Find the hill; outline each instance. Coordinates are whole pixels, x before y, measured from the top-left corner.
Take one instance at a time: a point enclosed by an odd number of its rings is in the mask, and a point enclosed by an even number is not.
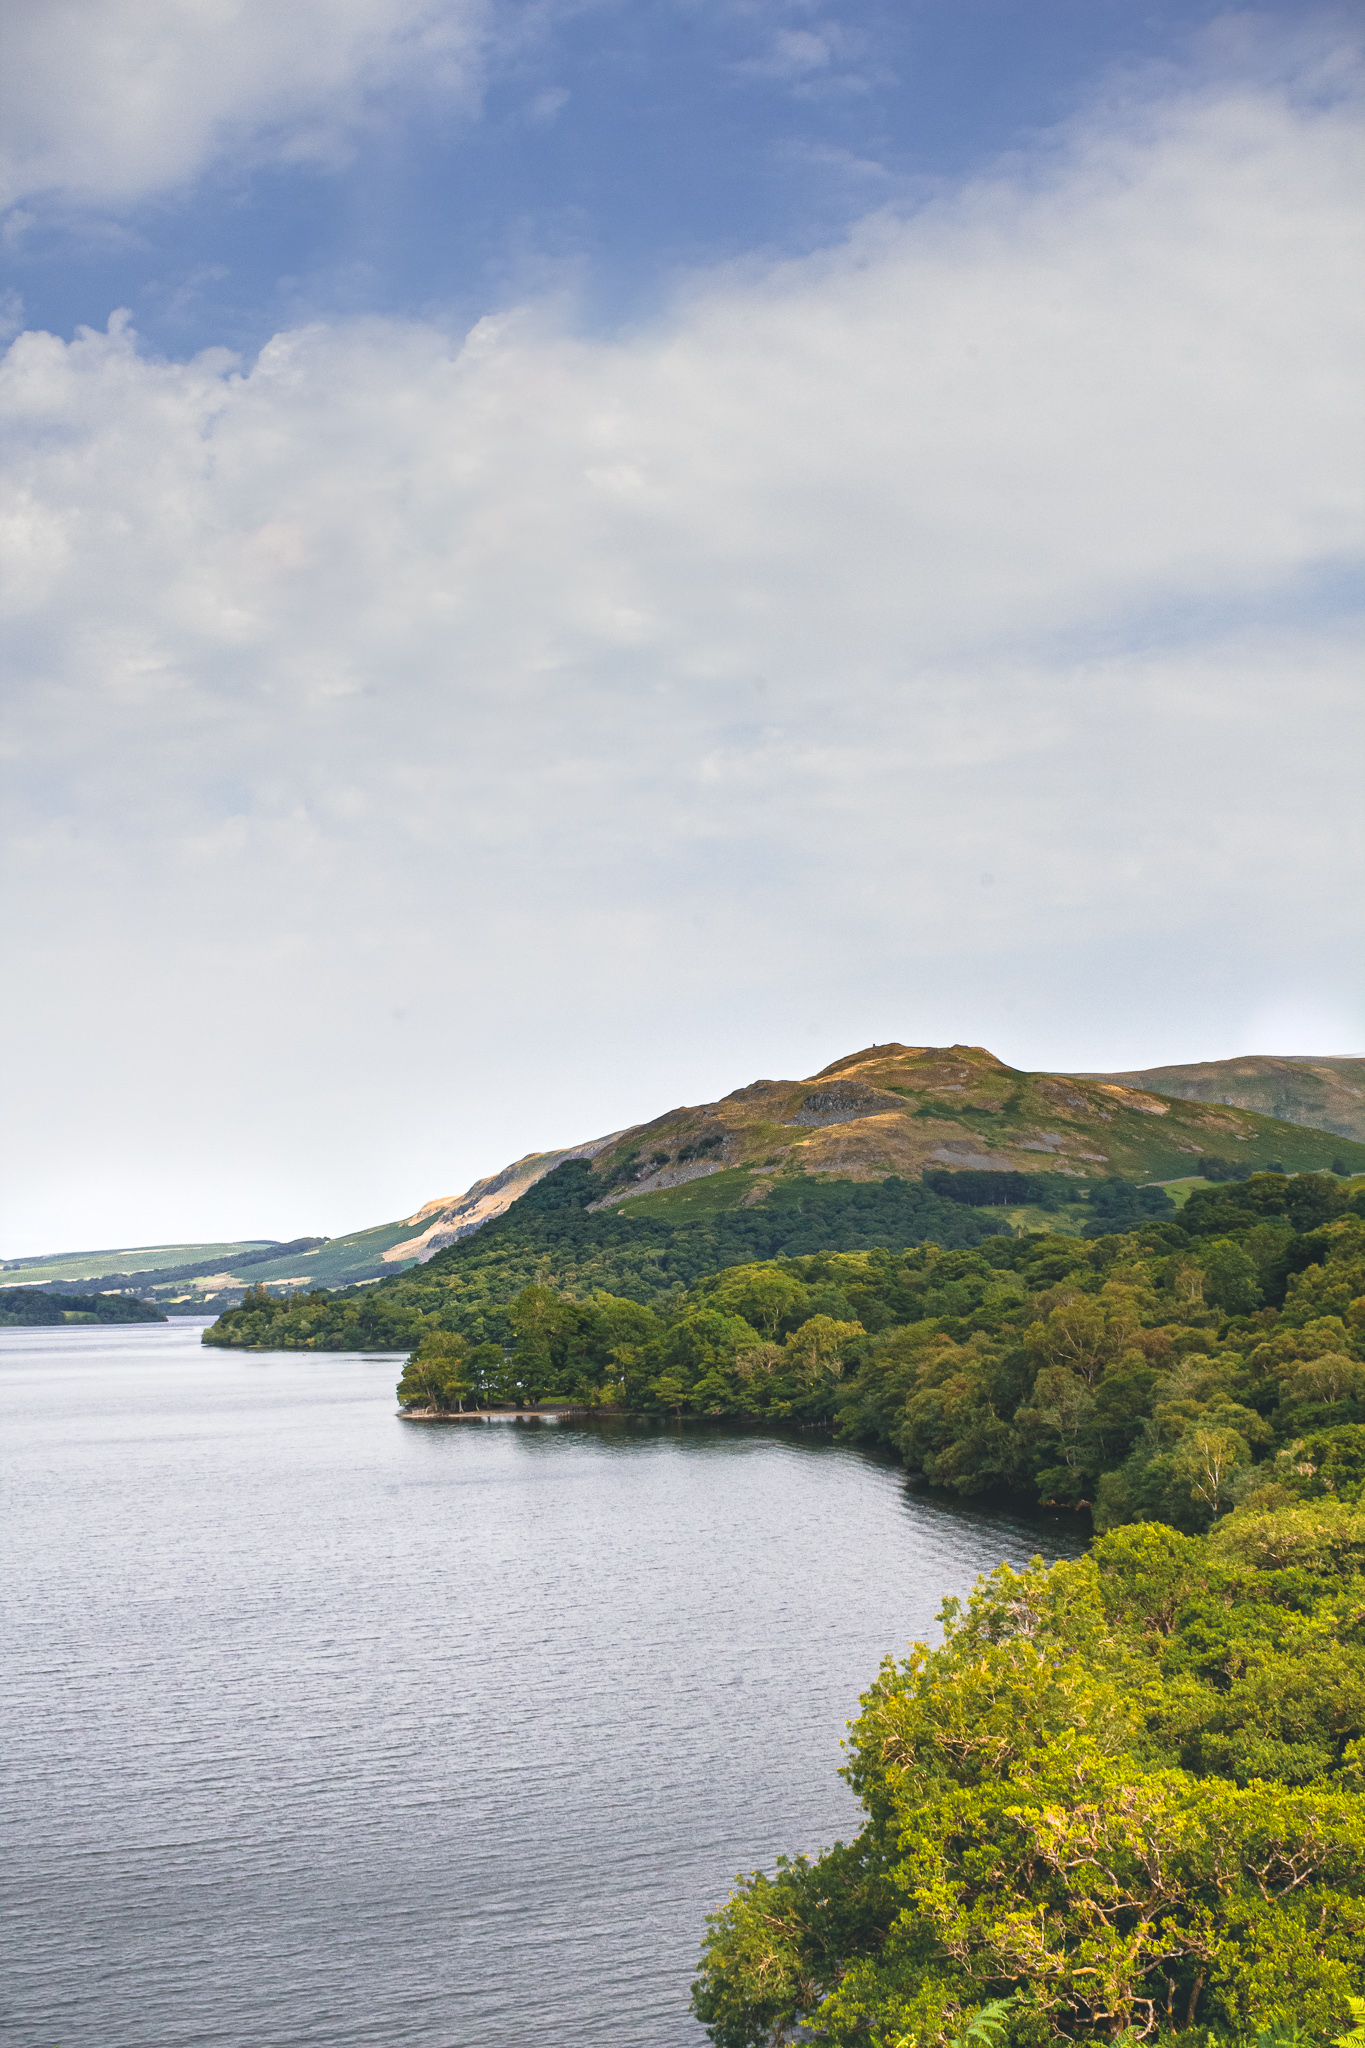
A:
[[[79,1281],[95,1293],[135,1295],[182,1314],[218,1313],[241,1302],[248,1289],[262,1285],[273,1289],[342,1288],[374,1282],[430,1257],[500,1213],[550,1171],[568,1159],[589,1158],[621,1134],[615,1133],[582,1146],[531,1154],[475,1184],[462,1195],[436,1198],[405,1217],[333,1238],[307,1235],[284,1242],[267,1239],[59,1253],[0,1263],[0,1271],[13,1286],[49,1290]]]
[[[1161,1067],[1135,1072],[1090,1076],[1086,1078],[1132,1086],[1174,1098],[1240,1108],[1365,1143],[1365,1058],[1247,1056],[1228,1060]]]
[[[276,1286],[319,1284],[345,1285],[383,1275],[382,1252],[410,1230],[410,1218],[335,1239],[308,1235],[285,1242],[264,1239],[224,1243],[182,1244],[55,1254],[10,1261],[0,1269],[10,1287],[50,1293],[80,1282],[86,1291],[105,1298],[134,1297],[187,1313],[221,1309],[240,1300],[247,1288],[262,1281]]]
[[[1176,1183],[1198,1175],[1202,1159],[1215,1154],[1239,1169],[1275,1165],[1294,1171],[1365,1167],[1365,1151],[1299,1119],[1277,1122],[1251,1109],[1160,1094],[1128,1077],[1023,1073],[978,1047],[923,1048],[889,1044],[848,1055],[803,1081],[757,1080],[714,1103],[677,1107],[646,1123],[555,1150],[527,1154],[459,1194],[429,1200],[407,1216],[340,1236],[116,1249],[9,1262],[9,1284],[50,1288],[80,1281],[89,1291],[134,1293],[178,1312],[222,1311],[261,1283],[273,1290],[344,1288],[373,1283],[430,1260],[502,1215],[534,1186],[569,1161],[588,1162],[594,1178],[591,1209],[686,1224],[762,1207],[797,1185],[921,1180],[925,1173],[1006,1171],[1057,1176],[1076,1185],[1076,1201],[1017,1202],[1003,1220],[1079,1233],[1088,1219],[1087,1184],[1108,1178]],[[1354,1086],[1346,1071],[1365,1062],[1337,1061],[1342,1091]]]
[[[1223,1178],[1258,1167],[1296,1172],[1323,1165],[1343,1146],[1365,1172],[1365,1148],[1250,1113],[1171,1101],[1122,1084],[1014,1071],[980,1048],[927,1049],[892,1045],[853,1054],[803,1082],[756,1080],[718,1102],[670,1111],[655,1120],[565,1154],[533,1155],[469,1191],[462,1223],[450,1205],[429,1204],[424,1250],[443,1228],[460,1231],[452,1243],[358,1297],[310,1296],[271,1304],[260,1286],[206,1336],[213,1344],[409,1349],[425,1327],[439,1327],[473,1342],[512,1343],[512,1304],[533,1281],[576,1299],[598,1292],[646,1305],[659,1304],[708,1273],[746,1261],[933,1243],[964,1248],[1020,1226],[1091,1235],[1173,1207],[1163,1195],[1139,1202],[1137,1184],[1190,1178],[1216,1144],[1239,1157],[1218,1167]]]
[[[1176,1182],[1198,1174],[1203,1158],[1227,1156],[1244,1168],[1273,1165],[1293,1172],[1329,1169],[1343,1149],[1321,1135],[1255,1115],[1163,1097],[1118,1077],[1022,1073],[980,1047],[927,1048],[888,1044],[848,1055],[803,1081],[757,1079],[716,1102],[675,1108],[648,1122],[566,1149],[529,1154],[459,1195],[425,1203],[380,1254],[381,1268],[425,1261],[496,1217],[568,1159],[588,1160],[600,1186],[593,1206],[678,1222],[761,1206],[797,1178],[868,1182],[949,1170],[1058,1174],[1080,1183],[1108,1178]],[[1353,1171],[1365,1170],[1365,1147],[1359,1146],[1342,1161]],[[1052,1228],[1080,1228],[1081,1215],[1055,1214]]]
[[[406,1223],[423,1228],[388,1247],[382,1254],[385,1263],[403,1263],[413,1260],[422,1261],[474,1231],[503,1212],[552,1170],[571,1159],[591,1159],[625,1134],[619,1131],[572,1148],[528,1154],[496,1173],[476,1181],[463,1195],[436,1198],[423,1205]]]
[[[232,1260],[269,1256],[276,1241],[266,1239],[114,1248],[37,1255],[0,1262],[5,1284],[17,1286],[66,1284],[75,1281],[95,1281],[109,1276],[139,1277],[159,1269],[206,1268],[209,1263],[223,1264]]]
[[[916,1178],[934,1169],[1059,1173],[1082,1182],[1116,1175],[1139,1181],[1172,1181],[1197,1173],[1202,1157],[1214,1155],[1248,1167],[1273,1165],[1291,1172],[1330,1169],[1333,1157],[1342,1152],[1351,1171],[1365,1169],[1365,1144],[1335,1144],[1326,1134],[1235,1107],[1184,1101],[1111,1078],[1015,1071],[982,1047],[927,1048],[888,1044],[849,1054],[804,1081],[757,1080],[714,1103],[677,1109],[622,1133],[592,1157],[604,1206],[658,1195],[653,1214],[686,1207],[675,1191],[721,1172],[745,1175],[744,1195],[730,1182],[726,1196],[760,1202],[779,1180],[794,1175],[873,1180],[893,1174]]]

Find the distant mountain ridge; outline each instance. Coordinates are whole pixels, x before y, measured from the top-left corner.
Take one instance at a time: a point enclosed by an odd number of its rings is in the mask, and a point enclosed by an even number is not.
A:
[[[1140,1071],[1086,1077],[1130,1084],[1170,1097],[1249,1109],[1266,1116],[1365,1142],[1365,1057],[1245,1056],[1234,1059],[1158,1067]]]
[[[161,1271],[143,1281],[126,1254],[108,1253],[105,1273],[91,1271],[101,1254],[28,1261],[8,1278],[33,1286],[78,1277],[105,1288],[130,1285],[183,1312],[221,1309],[260,1282],[271,1288],[342,1287],[379,1279],[428,1260],[503,1212],[554,1169],[570,1160],[588,1161],[601,1189],[591,1208],[671,1219],[755,1208],[807,1176],[842,1181],[914,1180],[940,1169],[1055,1173],[1081,1181],[1116,1176],[1145,1181],[1173,1180],[1194,1174],[1203,1155],[1296,1172],[1329,1168],[1337,1157],[1354,1172],[1365,1171],[1365,1144],[1345,1125],[1357,1100],[1365,1108],[1365,1060],[1237,1060],[1131,1074],[1068,1074],[1015,1070],[979,1046],[918,1047],[889,1042],[846,1055],[804,1080],[757,1079],[712,1103],[678,1106],[651,1120],[564,1148],[526,1154],[458,1195],[433,1198],[405,1217],[330,1240],[165,1248],[202,1256],[192,1271]],[[1227,1095],[1273,1088],[1296,1113],[1276,1119]]]

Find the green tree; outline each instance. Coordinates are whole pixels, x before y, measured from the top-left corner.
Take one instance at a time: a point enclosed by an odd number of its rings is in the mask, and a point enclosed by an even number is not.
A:
[[[465,1360],[465,1367],[475,1401],[480,1407],[495,1406],[509,1399],[512,1394],[512,1381],[505,1352],[500,1345],[487,1342],[471,1348]]]
[[[1234,1476],[1251,1461],[1250,1447],[1241,1435],[1229,1428],[1193,1429],[1183,1436],[1174,1454],[1172,1468],[1176,1479],[1189,1484],[1191,1498],[1215,1516],[1231,1502]]]
[[[769,1264],[748,1264],[725,1270],[707,1291],[710,1299],[727,1314],[742,1317],[765,1338],[772,1341],[784,1319],[798,1318],[808,1292],[788,1270]]]
[[[654,1398],[659,1404],[672,1412],[675,1419],[679,1419],[683,1411],[689,1405],[689,1389],[675,1373],[662,1373],[653,1380],[650,1390]]]
[[[853,1730],[847,1776],[868,1817],[856,1841],[748,1878],[710,1923],[693,2005],[718,2048],[758,2048],[796,2034],[840,2048],[895,2041],[926,2048],[960,2039],[982,2007],[1008,2000],[1008,2035],[1019,2048],[1160,2036],[1236,2048],[1274,2012],[1292,2012],[1306,2042],[1325,2043],[1365,1969],[1365,1800],[1351,1775],[1365,1728],[1365,1652],[1354,1617],[1365,1586],[1365,1514],[1327,1502],[1270,1513],[1236,1510],[1204,1541],[1149,1524],[1100,1538],[1087,1558],[1017,1574],[1004,1566],[943,1610],[944,1641],[882,1667]]]
[[[1346,1206],[1347,1196],[1333,1176],[1320,1173],[1307,1173],[1294,1175],[1287,1184],[1284,1199],[1285,1211],[1297,1232],[1312,1231],[1342,1213]]]
[[[801,1384],[812,1388],[823,1380],[836,1381],[842,1378],[847,1360],[866,1333],[860,1323],[819,1314],[809,1318],[789,1336],[784,1347],[784,1362]]]
[[[1259,1305],[1261,1298],[1260,1279],[1255,1261],[1241,1245],[1228,1238],[1220,1238],[1212,1241],[1203,1252],[1201,1261],[1204,1268],[1207,1298],[1226,1313],[1234,1315],[1248,1314]]]
[[[429,1408],[440,1412],[461,1411],[473,1384],[466,1367],[464,1340],[452,1333],[439,1330],[428,1330],[405,1367],[396,1390],[400,1404],[408,1408]]]

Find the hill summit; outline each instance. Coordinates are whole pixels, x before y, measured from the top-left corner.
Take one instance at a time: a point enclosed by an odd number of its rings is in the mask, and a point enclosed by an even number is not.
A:
[[[849,1180],[918,1179],[933,1170],[1042,1171],[1083,1180],[1116,1176],[1145,1181],[1173,1180],[1197,1173],[1201,1157],[1213,1155],[1251,1166],[1278,1165],[1292,1172],[1324,1168],[1344,1152],[1355,1171],[1365,1169],[1365,1146],[1220,1102],[1188,1101],[1117,1077],[1022,1072],[979,1045],[927,1046],[875,1044],[836,1059],[805,1080],[756,1079],[715,1102],[674,1108],[646,1122],[572,1148],[528,1155],[458,1196],[430,1201],[409,1220],[422,1227],[383,1253],[390,1265],[426,1259],[500,1213],[545,1175],[571,1157],[587,1160],[602,1189],[592,1207],[664,1215],[754,1207],[796,1176]]]

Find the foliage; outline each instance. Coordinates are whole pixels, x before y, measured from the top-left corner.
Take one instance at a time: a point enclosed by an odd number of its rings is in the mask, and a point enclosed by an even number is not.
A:
[[[363,1289],[274,1296],[258,1287],[205,1333],[205,1343],[260,1348],[408,1350],[432,1320],[473,1342],[514,1343],[511,1304],[528,1284],[542,1284],[581,1301],[601,1292],[643,1304],[664,1305],[698,1279],[734,1263],[832,1250],[904,1246],[932,1239],[949,1246],[975,1246],[1005,1226],[895,1176],[879,1182],[800,1180],[778,1185],[763,1205],[685,1221],[589,1211],[603,1187],[585,1161],[569,1161],[538,1183],[500,1216],[422,1265]]]
[[[1016,1573],[1003,1566],[943,1612],[944,1642],[883,1666],[853,1727],[846,1775],[868,1817],[855,1842],[748,1877],[710,1924],[693,2004],[718,2048],[753,2048],[787,2039],[914,2048],[978,2038],[985,2023],[1022,2048],[1060,2041],[1154,2040],[1211,2048],[1255,2035],[1322,2043],[1336,2035],[1365,1967],[1365,1809],[1358,1761],[1365,1744],[1365,1512],[1329,1501],[1232,1514],[1205,1540],[1149,1525],[1102,1536],[1085,1559]]]
[[[74,1321],[105,1323],[164,1322],[168,1318],[150,1302],[119,1293],[67,1294],[26,1286],[0,1289],[0,1326],[48,1326]]]
[[[1142,1219],[1173,1215],[1176,1206],[1163,1187],[1152,1185],[1144,1185],[1116,1176],[1109,1176],[1090,1184],[1086,1191],[1087,1202],[1096,1212],[1095,1218],[1086,1225],[1085,1235],[1094,1237],[1130,1228]]]
[[[1072,1178],[1054,1173],[1025,1173],[1011,1170],[927,1169],[923,1176],[924,1184],[943,1197],[969,1206],[1000,1207],[1029,1205],[1054,1210],[1077,1199],[1080,1192]]]
[[[582,1167],[553,1174],[495,1225],[387,1288],[280,1300],[259,1287],[215,1328],[215,1341],[413,1349],[424,1362],[439,1333],[461,1340],[469,1389],[454,1404],[562,1402],[682,1416],[728,1416],[837,1427],[846,1439],[890,1447],[930,1484],[967,1496],[1002,1492],[1093,1511],[1099,1528],[1152,1519],[1195,1533],[1259,1490],[1280,1498],[1360,1495],[1365,1466],[1365,1233],[1357,1201],[1324,1176],[1260,1175],[1197,1192],[1178,1218],[1153,1218],[1097,1239],[989,1234],[967,1247],[889,1246],[723,1263],[724,1216],[640,1239],[599,1234],[642,1226],[584,1210]],[[826,1194],[825,1217],[792,1211],[792,1230],[850,1229],[851,1210]],[[940,1205],[977,1229],[971,1209]]]
[[[474,1390],[474,1380],[466,1365],[466,1343],[457,1334],[430,1328],[425,1332],[406,1365],[397,1389],[397,1396],[403,1407],[438,1413],[463,1410],[465,1400]]]
[[[1075,1177],[1054,1172],[1028,1173],[1005,1170],[930,1170],[923,1173],[924,1184],[943,1198],[974,1207],[1031,1207],[1052,1212],[1083,1201],[1095,1210],[1095,1217],[1087,1226],[1087,1235],[1097,1235],[1125,1227],[1143,1218],[1175,1214],[1176,1206],[1164,1188],[1115,1175],[1077,1185]]]
[[[1165,1221],[1084,1244],[1047,1236],[938,1257],[914,1255],[936,1282],[891,1329],[875,1333],[839,1411],[846,1437],[889,1444],[931,1483],[967,1495],[1007,1489],[1044,1501],[1093,1506],[1099,1527],[1152,1518],[1195,1532],[1258,1488],[1273,1487],[1287,1498],[1314,1484],[1337,1434],[1365,1425],[1365,1230],[1352,1210],[1312,1233],[1297,1234],[1285,1212],[1283,1178],[1278,1191],[1248,1183],[1256,1202],[1239,1218],[1226,1202],[1195,1218],[1192,1232]]]
[[[1346,2034],[1335,2038],[1332,2048],[1365,2048],[1365,1999],[1354,1997],[1348,1997],[1346,2003],[1354,2024]]]

